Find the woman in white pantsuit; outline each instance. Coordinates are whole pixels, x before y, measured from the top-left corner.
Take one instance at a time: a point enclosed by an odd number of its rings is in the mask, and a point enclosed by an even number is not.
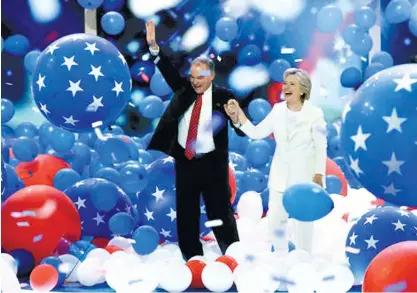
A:
[[[283,192],[291,185],[299,183],[314,182],[323,186],[326,166],[327,151],[326,126],[322,110],[308,102],[311,89],[311,81],[308,73],[300,69],[292,68],[285,71],[284,76],[283,90],[285,101],[275,105],[267,117],[256,126],[249,121],[237,102],[233,100],[225,107],[227,113],[235,124],[251,139],[263,139],[272,133],[276,141],[276,148],[270,170],[268,187],[270,191],[268,216],[269,226],[275,251],[288,252],[287,226],[288,215],[283,206]],[[311,253],[312,248],[313,228],[313,222],[305,222],[295,221],[295,244],[297,248]]]

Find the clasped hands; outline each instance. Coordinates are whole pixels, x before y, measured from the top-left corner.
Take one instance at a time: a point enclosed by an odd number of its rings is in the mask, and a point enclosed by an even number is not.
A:
[[[244,114],[237,101],[233,99],[230,99],[227,104],[224,105],[224,108],[226,113],[230,118],[234,124],[241,123],[243,124],[242,117],[243,119]]]

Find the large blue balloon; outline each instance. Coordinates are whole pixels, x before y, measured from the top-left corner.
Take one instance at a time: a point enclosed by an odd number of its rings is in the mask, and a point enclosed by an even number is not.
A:
[[[317,28],[322,32],[326,33],[331,32],[337,29],[342,22],[343,20],[343,16],[342,12],[338,6],[334,5],[329,5],[322,7],[317,14]]]
[[[386,19],[388,23],[395,24],[400,23],[409,19],[411,11],[412,6],[408,0],[393,0],[388,3],[384,13]]]
[[[417,64],[407,64],[388,68],[378,73],[378,78],[371,78],[358,89],[354,98],[350,104],[350,109],[347,113],[341,127],[341,145],[343,146],[346,160],[362,185],[374,195],[394,204],[410,206],[417,206],[417,182],[414,177],[417,172],[417,150],[416,146],[417,136],[417,117],[416,113],[417,103],[415,96],[417,89]]]
[[[283,205],[290,217],[302,221],[314,221],[322,218],[331,212],[334,208],[334,204],[328,193],[320,186],[314,183],[299,183],[291,186],[285,190],[283,197]]]
[[[32,84],[35,101],[44,116],[53,124],[74,131],[87,131],[92,129],[92,123],[102,121],[103,125],[108,125],[113,123],[125,108],[130,99],[131,82],[129,68],[124,58],[114,45],[108,41],[97,36],[84,34],[75,34],[61,38],[50,45],[40,55],[37,68],[33,76]]]
[[[384,249],[396,243],[416,239],[417,217],[410,212],[392,207],[381,207],[370,211],[363,215],[352,227],[346,239],[346,254],[349,259],[350,268],[354,275],[357,283],[361,283],[368,266],[378,253]]]

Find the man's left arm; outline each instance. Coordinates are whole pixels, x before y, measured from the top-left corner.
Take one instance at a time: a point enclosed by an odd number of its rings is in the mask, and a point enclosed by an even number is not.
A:
[[[231,119],[226,113],[223,108],[223,114],[226,116],[229,121],[230,125],[235,131],[238,136],[246,136],[246,134],[235,125]],[[226,105],[229,101],[230,100],[238,100],[234,97],[236,96],[230,91],[228,91],[228,96],[225,102]],[[241,104],[238,101],[239,105]]]

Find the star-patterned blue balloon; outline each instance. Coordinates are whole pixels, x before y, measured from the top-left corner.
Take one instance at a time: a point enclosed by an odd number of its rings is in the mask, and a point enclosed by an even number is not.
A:
[[[413,215],[411,212],[393,207],[381,207],[372,210],[363,215],[352,227],[348,235],[346,242],[346,253],[351,269],[355,276],[356,282],[362,282],[367,268],[370,263],[375,256],[384,249],[389,246],[399,242],[411,240],[417,240],[417,216]]]
[[[131,215],[136,220],[138,220],[138,214],[133,210],[137,208],[131,204],[132,202],[122,189],[112,182],[99,178],[92,178],[80,181],[65,190],[64,193],[73,201],[77,208],[81,218],[82,236],[103,237],[111,239],[112,237],[109,227],[109,221],[112,216],[120,212],[125,212]]]
[[[417,206],[417,180],[415,180],[417,171],[417,64],[406,64],[389,68],[379,72],[366,81],[358,90],[352,102],[346,107],[341,128],[341,144],[344,149],[345,159],[363,187],[378,197],[399,206]]]
[[[160,235],[161,242],[169,241],[170,242],[178,242],[177,228],[177,224],[176,220],[177,216],[176,207],[176,191],[172,188],[166,188],[159,185],[149,185],[146,189],[140,192],[138,196],[138,208],[141,224],[152,226]],[[210,229],[205,227],[205,222],[208,221],[204,203],[200,200],[200,237],[207,235],[210,231]]]
[[[83,34],[73,34],[59,39],[47,47],[40,56],[32,81],[32,89],[35,101],[42,114],[53,124],[72,131],[87,131],[92,129],[92,123],[100,121],[105,125],[110,125],[116,120],[128,103],[132,86],[129,68],[123,56],[113,44],[98,36]]]

